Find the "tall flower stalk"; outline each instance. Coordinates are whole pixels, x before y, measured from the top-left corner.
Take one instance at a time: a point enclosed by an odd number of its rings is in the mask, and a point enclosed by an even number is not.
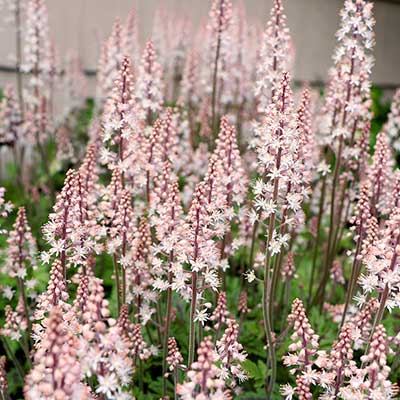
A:
[[[263,304],[264,324],[269,354],[267,364],[271,365],[271,375],[269,383],[266,387],[267,395],[271,397],[276,375],[276,362],[273,338],[273,307],[277,282],[280,272],[280,265],[273,262],[279,259],[278,255],[288,244],[290,236],[286,228],[289,221],[289,213],[298,211],[304,195],[302,173],[303,169],[303,161],[300,156],[299,132],[296,128],[296,119],[293,110],[293,103],[288,73],[284,73],[282,77],[280,88],[275,93],[274,99],[269,107],[262,125],[256,132],[258,167],[260,177],[256,182],[253,190],[255,194],[254,207],[259,222],[266,225],[265,244],[266,250],[264,268]]]
[[[30,272],[37,269],[35,257],[36,257],[36,242],[33,237],[28,223],[25,208],[19,208],[17,218],[7,241],[8,243],[8,259],[6,267],[6,270],[11,277],[16,279],[20,297],[22,301],[24,312],[24,318],[27,322],[27,335],[29,339],[31,329],[31,315],[28,303],[28,299],[26,291],[26,285],[25,281],[28,280]]]
[[[155,226],[157,238],[159,242],[158,251],[161,256],[165,255],[167,259],[163,273],[167,275],[166,286],[167,284],[166,297],[165,323],[163,331],[163,387],[164,395],[166,395],[167,375],[167,360],[169,352],[169,336],[171,324],[172,300],[173,289],[175,253],[174,248],[180,236],[179,228],[183,213],[179,191],[178,184],[171,170],[171,166],[169,161],[165,161],[160,176],[156,178],[155,187],[155,195],[152,206],[154,208],[155,214],[152,221]],[[159,282],[154,285],[163,288],[163,281],[159,278]],[[159,272],[154,268],[153,273]]]
[[[218,73],[220,61],[221,46],[224,46],[224,40],[225,42],[232,16],[232,5],[230,0],[213,0],[212,7],[210,13],[210,23],[209,27],[210,31],[210,35],[212,43],[211,48],[214,52],[212,80],[211,105],[211,127],[215,136],[217,116],[217,91]]]
[[[257,111],[262,114],[266,112],[269,105],[273,100],[275,92],[279,87],[280,83],[280,78],[283,72],[290,71],[293,63],[293,54],[291,50],[292,43],[289,29],[288,29],[285,15],[281,0],[274,0],[273,6],[270,12],[270,18],[263,34],[262,43],[259,52],[260,61],[257,65],[256,74],[255,96],[257,100]]]
[[[332,180],[330,199],[330,217],[326,256],[321,280],[314,300],[321,302],[324,297],[326,285],[334,255],[337,247],[343,206],[348,180],[344,182],[339,204],[337,204],[337,193],[341,171],[345,161],[343,158],[347,144],[352,148],[357,124],[361,123],[365,113],[365,101],[369,94],[369,82],[373,60],[371,53],[374,43],[374,35],[372,29],[375,21],[372,15],[372,3],[367,3],[363,0],[347,0],[341,12],[341,24],[336,36],[339,42],[334,55],[335,69],[333,73],[335,77],[332,82],[336,85],[334,95],[328,98],[331,103],[329,107],[330,111],[325,118],[329,119],[328,128],[333,137],[333,143],[337,142],[337,150],[331,152],[334,156],[334,170]]]

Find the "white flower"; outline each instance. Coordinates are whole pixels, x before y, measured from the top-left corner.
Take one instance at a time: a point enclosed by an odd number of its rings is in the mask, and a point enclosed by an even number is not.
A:
[[[33,278],[29,280],[27,280],[26,279],[25,284],[27,288],[28,289],[33,289],[37,284],[37,280]]]
[[[125,256],[121,256],[120,260],[119,261],[120,265],[125,269],[130,266],[132,262],[132,258],[130,254],[126,254]]]
[[[201,260],[196,260],[198,261],[192,261],[191,266],[192,264],[192,271],[197,272],[205,268],[206,264]]]
[[[249,283],[253,282],[256,278],[255,271],[253,270],[251,270],[244,274],[245,276],[245,277]]]
[[[52,247],[50,251],[51,254],[55,254],[57,257],[61,252],[65,251],[65,247],[63,238],[58,240],[53,240],[51,244],[52,246]]]
[[[286,199],[290,209],[291,209],[295,212],[296,212],[301,209],[301,205],[302,197],[300,193],[288,193]]]
[[[40,256],[41,258],[42,263],[47,264],[49,264],[50,260],[50,254],[47,252],[43,251]]]
[[[204,279],[205,283],[211,286],[212,290],[216,291],[220,284],[217,271],[213,269],[207,269],[203,274]]]
[[[157,346],[153,345],[152,344],[149,348],[149,353],[150,351],[151,355],[156,356],[159,354],[159,350]]]
[[[264,184],[262,180],[263,179],[257,179],[254,183],[253,187],[253,191],[255,195],[261,195],[263,192],[264,188]]]
[[[98,380],[99,384],[97,390],[96,388],[96,393],[100,393],[104,394],[108,397],[112,397],[114,391],[116,391],[118,385],[118,381],[116,375],[113,373],[109,374],[103,375],[98,375]]]
[[[318,165],[317,168],[317,172],[324,176],[328,174],[330,174],[331,170],[330,167],[325,161],[321,161]]]
[[[280,387],[280,392],[283,397],[284,395],[285,400],[292,400],[293,397],[295,393],[295,389],[289,384],[285,384]]]
[[[366,303],[367,299],[365,294],[360,293],[353,297],[353,298],[357,305],[359,307],[363,306]]]
[[[169,285],[170,284],[166,281],[160,278],[156,278],[153,282],[153,288],[160,291],[164,291],[168,289]]]
[[[209,317],[207,313],[207,308],[202,309],[204,310],[196,310],[196,315],[194,321],[197,322],[197,321],[200,322],[204,327],[204,323],[209,319]]]
[[[271,251],[271,256],[272,256],[279,253],[281,248],[281,242],[278,237],[278,240],[274,239],[271,240],[269,247],[270,253]]]
[[[368,274],[370,275],[363,275],[359,280],[359,282],[365,292],[369,293],[376,289],[378,285],[378,278],[376,275],[372,275]]]
[[[238,250],[240,246],[244,245],[244,243],[243,239],[239,238],[234,238],[236,239],[233,239],[232,243],[231,247],[232,245],[232,250],[236,251],[237,250]]]
[[[255,210],[253,208],[249,213],[249,215],[248,213],[249,219],[251,224],[254,225],[255,221],[256,222],[258,218],[258,216]]]
[[[229,270],[229,266],[228,259],[224,259],[220,261],[220,265],[221,269],[225,272],[228,268]]]
[[[9,286],[5,286],[4,288],[3,286],[3,298],[4,296],[7,300],[11,300],[13,298],[14,294],[14,290]]]

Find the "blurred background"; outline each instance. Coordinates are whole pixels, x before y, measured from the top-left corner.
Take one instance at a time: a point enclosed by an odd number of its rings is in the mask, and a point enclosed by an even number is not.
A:
[[[123,21],[133,7],[137,10],[139,25],[139,39],[142,44],[152,37],[154,15],[162,9],[174,10],[177,14],[188,17],[196,27],[207,17],[211,4],[210,0],[47,0],[47,5],[49,13],[50,35],[55,44],[60,57],[72,48],[76,51],[89,78],[89,94],[92,95],[94,90],[94,77],[102,41],[110,35],[112,25],[118,15]],[[335,33],[338,27],[339,11],[343,4],[343,0],[283,0],[296,52],[294,78],[299,81],[307,80],[316,83],[323,82],[332,63],[331,57],[335,42]],[[389,93],[400,84],[399,66],[400,62],[400,0],[375,0],[376,36],[375,56],[377,61],[373,73],[373,83]],[[7,0],[3,0],[1,25],[0,54],[0,85],[15,80],[15,28],[7,16]],[[259,24],[263,29],[267,21],[273,0],[241,0],[254,24]]]

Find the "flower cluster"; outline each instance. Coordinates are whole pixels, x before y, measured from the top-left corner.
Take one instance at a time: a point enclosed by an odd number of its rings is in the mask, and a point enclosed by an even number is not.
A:
[[[384,130],[390,138],[393,147],[396,152],[400,152],[400,144],[398,139],[400,130],[400,90],[397,89],[393,97],[391,105],[391,109],[389,114],[387,123],[384,128]]]
[[[58,195],[52,212],[49,216],[49,221],[44,225],[43,229],[44,237],[51,247],[48,252],[42,252],[41,258],[43,262],[48,263],[53,255],[60,260],[65,275],[67,267],[73,265],[85,265],[86,261],[92,253],[101,251],[102,248],[101,239],[104,234],[93,215],[93,209],[89,209],[93,204],[93,191],[96,178],[95,170],[86,169],[91,158],[94,158],[89,149],[88,156],[85,160],[82,168],[77,171],[73,170],[68,170],[62,191]]]
[[[183,362],[183,358],[179,350],[178,346],[174,337],[170,337],[169,339],[168,337],[168,353],[167,362],[171,371],[175,370],[180,367],[181,367]]]
[[[145,117],[149,120],[151,114],[160,111],[163,103],[163,73],[161,65],[157,62],[157,56],[152,42],[150,40],[146,45],[142,58],[139,70],[139,77],[137,82],[136,97],[141,106],[142,111]]]
[[[17,217],[12,230],[9,234],[7,241],[8,245],[7,260],[3,269],[3,273],[7,273],[10,277],[25,280],[29,278],[28,274],[31,270],[35,270],[37,267],[35,258],[37,250],[36,243],[27,220],[26,211],[24,207],[19,207]]]
[[[231,379],[232,377],[240,382],[247,379],[246,372],[242,370],[241,363],[246,360],[247,354],[243,350],[243,346],[238,342],[239,332],[239,325],[235,320],[231,319],[227,323],[228,326],[221,339],[216,343],[217,351],[221,361],[221,375],[226,381]],[[235,387],[235,382],[231,381],[231,386]]]
[[[188,380],[183,383],[178,385],[177,392],[182,400],[192,400],[202,398],[212,398],[218,400],[224,400],[224,393],[225,383],[221,377],[221,371],[216,364],[218,357],[215,353],[212,342],[211,337],[206,337],[200,344],[197,353],[198,356],[196,361],[191,365],[187,374]]]
[[[370,81],[370,76],[373,64],[373,58],[371,54],[374,44],[374,38],[373,27],[375,22],[372,13],[373,4],[364,0],[347,0],[341,12],[341,25],[336,35],[339,42],[333,55],[334,67],[330,74],[329,91],[325,99],[323,123],[321,129],[325,134],[332,134],[333,138],[339,137],[350,139],[356,129],[358,121],[365,117],[365,100],[369,93]]]
[[[315,384],[318,379],[319,373],[313,369],[314,365],[318,365],[321,361],[316,358],[318,354],[319,340],[319,336],[315,334],[308,320],[302,301],[296,298],[293,302],[291,313],[287,319],[294,324],[294,332],[291,337],[292,343],[289,347],[290,353],[283,358],[284,364],[291,367],[291,373],[297,373],[296,379],[297,385],[298,392],[309,392],[311,384]],[[319,354],[319,358],[324,357]],[[310,398],[306,396],[305,398]]]
[[[33,368],[26,378],[26,384],[24,388],[25,399],[35,399],[40,398],[44,399],[61,398],[90,398],[88,395],[88,389],[80,383],[81,370],[81,366],[77,358],[79,343],[77,339],[68,329],[63,320],[62,313],[60,309],[56,307],[51,311],[47,324],[46,330],[40,342],[40,345],[35,353]]]
[[[20,107],[17,101],[16,95],[14,89],[11,85],[7,85],[4,90],[3,97],[0,103],[0,143],[3,145],[15,145],[15,142],[21,140],[22,128],[22,121],[23,123]]]
[[[292,46],[290,33],[287,24],[281,0],[275,0],[270,13],[270,18],[264,33],[261,47],[259,51],[259,61],[256,73],[257,78],[255,90],[255,95],[258,101],[258,112],[263,113],[267,112],[267,108],[274,98],[274,93],[278,88],[282,73],[290,70],[292,62]]]

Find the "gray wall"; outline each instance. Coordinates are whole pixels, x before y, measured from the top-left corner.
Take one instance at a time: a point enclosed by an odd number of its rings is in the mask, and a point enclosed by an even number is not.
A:
[[[115,17],[120,16],[124,18],[132,6],[136,6],[140,21],[140,38],[142,42],[149,38],[152,28],[153,15],[160,1],[167,7],[171,7],[188,16],[197,24],[201,18],[206,18],[212,0],[47,0],[51,33],[62,56],[68,48],[78,49],[86,68],[95,68],[97,63],[99,41],[108,35]],[[283,0],[290,27],[296,48],[295,78],[303,80],[324,80],[327,70],[331,64],[331,55],[335,42],[334,35],[338,25],[338,13],[342,5],[342,0]],[[400,50],[398,45],[400,38],[400,5],[379,2],[375,5],[376,27],[376,64],[373,74],[374,83],[400,85]],[[0,64],[12,65],[8,56],[14,49],[14,35],[12,27],[1,20]],[[246,7],[251,18],[264,26],[273,0],[242,0]],[[13,78],[11,74],[6,75],[0,75],[0,83]]]

